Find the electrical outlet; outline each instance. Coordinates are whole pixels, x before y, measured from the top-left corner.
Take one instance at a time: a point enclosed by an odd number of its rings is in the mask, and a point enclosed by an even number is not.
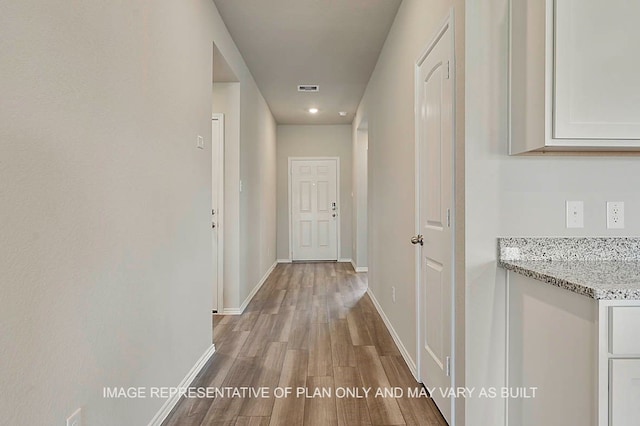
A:
[[[81,410],[79,407],[71,416],[67,418],[66,422],[66,426],[82,426],[81,415]]]
[[[584,228],[584,203],[581,201],[566,201],[566,228]]]
[[[392,286],[392,300],[394,304],[396,301],[396,290],[395,286]]]
[[[607,229],[624,229],[624,202],[607,202]]]

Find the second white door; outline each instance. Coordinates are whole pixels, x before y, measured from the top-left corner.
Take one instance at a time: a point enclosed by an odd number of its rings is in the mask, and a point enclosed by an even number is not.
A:
[[[338,260],[338,159],[290,159],[291,218],[290,223],[291,245],[291,255],[293,261],[315,260]]]
[[[223,212],[224,188],[224,115],[220,113],[214,113],[212,117],[212,221],[212,244],[213,254],[212,258],[213,266],[213,311],[221,313],[223,309],[223,262],[224,258],[223,239]]]
[[[447,394],[447,389],[451,387],[453,327],[453,234],[452,230],[454,174],[453,140],[454,142],[452,32],[451,19],[442,29],[417,66],[417,118],[418,182],[417,200],[419,211],[419,222],[418,235],[411,241],[419,244],[419,309],[418,313],[420,378],[427,387],[436,388],[432,395],[434,401],[449,424],[452,424],[452,404],[456,402]]]

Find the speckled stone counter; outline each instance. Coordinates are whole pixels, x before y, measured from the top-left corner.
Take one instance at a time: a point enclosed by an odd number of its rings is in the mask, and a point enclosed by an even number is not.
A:
[[[499,265],[508,270],[599,300],[640,300],[640,238],[553,238],[498,238]]]

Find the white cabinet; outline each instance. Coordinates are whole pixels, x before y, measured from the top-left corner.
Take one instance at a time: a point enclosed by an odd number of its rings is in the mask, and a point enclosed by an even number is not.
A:
[[[510,39],[510,79],[509,83],[510,103],[510,153],[561,151],[613,151],[640,150],[640,29],[640,1],[618,0],[511,0]]]
[[[611,418],[610,424],[617,426],[637,426],[640,421],[640,359],[614,359],[610,361],[610,396]]]
[[[640,422],[640,301],[622,300],[604,300],[599,302],[599,345],[598,362],[599,378],[598,382],[599,408],[598,412],[599,426],[637,426]]]
[[[508,398],[508,424],[522,426],[565,426],[569,425],[592,426],[640,426],[640,300],[597,300],[509,271],[508,283],[507,366],[507,386],[512,389],[536,388],[535,398]]]
[[[618,356],[640,356],[640,309],[636,306],[611,306],[609,309],[609,320],[610,324],[609,331],[609,353]]]
[[[598,424],[598,359],[597,355],[598,339],[598,306],[596,300],[509,271],[507,344],[508,352],[508,388],[513,389],[523,389],[536,388],[535,398],[511,398],[507,400],[508,425],[527,426],[609,426]]]

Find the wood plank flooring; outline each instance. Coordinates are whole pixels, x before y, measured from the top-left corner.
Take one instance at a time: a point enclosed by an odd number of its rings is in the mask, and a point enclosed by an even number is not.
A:
[[[214,316],[214,338],[216,352],[191,386],[219,389],[242,388],[268,388],[266,397],[243,397],[183,398],[165,421],[165,426],[240,425],[263,426],[272,425],[295,426],[299,425],[340,426],[365,425],[447,425],[431,399],[408,397],[408,389],[420,390],[421,386],[415,381],[366,292],[366,274],[356,274],[349,263],[297,263],[278,265],[241,316]],[[402,389],[403,397],[375,397],[374,392],[378,389]],[[275,397],[275,390],[292,389],[292,396]],[[336,395],[346,390],[359,391],[359,395]]]

